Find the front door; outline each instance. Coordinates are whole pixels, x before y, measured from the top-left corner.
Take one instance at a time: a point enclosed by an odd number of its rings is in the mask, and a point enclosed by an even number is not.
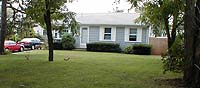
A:
[[[81,48],[86,48],[86,44],[88,41],[88,28],[87,27],[83,27],[82,29],[81,27]]]

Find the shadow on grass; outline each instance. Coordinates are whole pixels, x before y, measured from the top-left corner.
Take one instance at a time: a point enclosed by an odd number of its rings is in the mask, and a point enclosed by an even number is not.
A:
[[[153,80],[157,83],[159,84],[157,85],[167,85],[172,86],[176,88],[188,88],[186,87],[185,86],[182,78],[175,78],[173,79],[157,79]]]

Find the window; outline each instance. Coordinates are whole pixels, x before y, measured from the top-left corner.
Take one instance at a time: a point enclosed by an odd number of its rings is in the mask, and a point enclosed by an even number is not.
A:
[[[43,30],[43,35],[47,35],[47,30]]]
[[[130,28],[129,33],[129,41],[137,41],[137,29],[135,28]]]
[[[104,40],[111,40],[111,28],[105,28],[104,31]]]
[[[116,41],[116,27],[112,26],[101,26],[99,32],[99,41]]]
[[[66,29],[62,32],[66,33],[70,33],[70,30],[68,29]]]
[[[57,32],[56,34],[55,32],[55,38],[59,37],[58,36]]]

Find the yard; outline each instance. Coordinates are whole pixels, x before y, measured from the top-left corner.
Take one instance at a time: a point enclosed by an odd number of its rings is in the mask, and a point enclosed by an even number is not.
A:
[[[54,62],[48,62],[48,51],[44,50],[34,50],[29,52],[25,52],[4,56],[0,56],[0,88],[171,88],[176,87],[162,80],[172,79],[181,77],[181,74],[169,73],[163,74],[162,64],[159,56],[143,56],[133,55],[114,53],[106,53],[78,51],[54,51]],[[67,62],[64,58],[70,58]],[[24,57],[29,57],[29,60],[28,60]]]

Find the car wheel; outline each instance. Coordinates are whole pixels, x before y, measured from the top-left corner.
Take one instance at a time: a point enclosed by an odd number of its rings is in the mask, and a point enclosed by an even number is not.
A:
[[[34,44],[32,47],[31,45],[31,50],[34,50],[35,48]]]
[[[24,51],[24,48],[22,47],[21,46],[19,51],[22,52]]]

